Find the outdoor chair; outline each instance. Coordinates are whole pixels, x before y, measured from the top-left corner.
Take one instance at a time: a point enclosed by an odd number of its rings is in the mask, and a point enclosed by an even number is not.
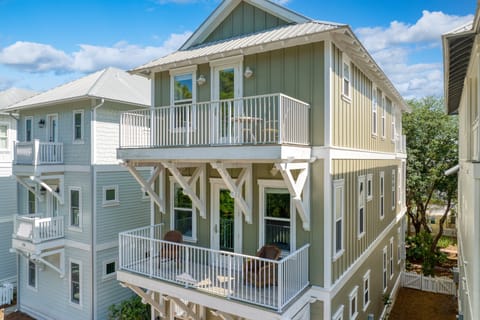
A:
[[[183,243],[183,237],[182,233],[176,230],[172,230],[165,233],[164,240],[171,243],[162,243],[161,252],[161,262],[169,261],[170,260],[174,261],[179,262],[181,255],[181,249],[176,243]]]
[[[257,287],[264,287],[277,284],[277,280],[278,276],[277,274],[278,270],[276,264],[268,261],[262,260],[253,259],[249,259],[244,262],[243,268],[244,278],[245,283],[251,284]],[[256,253],[256,257],[264,259],[273,260],[278,260],[281,254],[281,250],[277,246],[273,245],[265,245]]]

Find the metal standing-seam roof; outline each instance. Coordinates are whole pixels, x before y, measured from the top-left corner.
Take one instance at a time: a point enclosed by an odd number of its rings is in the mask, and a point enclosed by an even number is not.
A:
[[[16,88],[11,88],[4,91],[0,92],[0,111],[1,111],[12,105],[30,97],[36,94],[36,92],[24,89]]]
[[[444,55],[444,81],[445,101],[448,113],[452,114],[457,112],[459,106],[465,79],[470,59],[472,49],[476,33],[474,29],[474,23],[471,22],[442,36]]]
[[[91,74],[77,80],[67,83],[24,100],[9,107],[8,110],[14,110],[31,108],[87,98],[100,98],[129,104],[150,106],[151,88],[149,80],[139,76],[133,75],[119,69],[110,67]]]
[[[129,71],[136,74],[153,68],[166,69],[182,63],[188,64],[192,63],[197,59],[204,59],[213,56],[229,55],[229,53],[235,54],[239,51],[272,43],[318,34],[345,26],[346,25],[327,22],[312,21],[304,23],[283,26],[249,35],[232,38],[190,48],[186,50],[177,51],[166,56],[152,61]]]

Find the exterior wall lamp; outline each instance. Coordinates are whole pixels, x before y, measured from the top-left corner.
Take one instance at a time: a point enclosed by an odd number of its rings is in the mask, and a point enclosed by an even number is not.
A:
[[[252,77],[253,75],[253,70],[248,66],[247,66],[244,72],[244,77],[248,79]]]
[[[197,84],[200,86],[204,85],[206,83],[206,79],[204,75],[202,74],[198,77],[197,82]]]
[[[45,124],[45,120],[44,119],[40,119],[38,123],[39,127],[40,128],[44,128]]]

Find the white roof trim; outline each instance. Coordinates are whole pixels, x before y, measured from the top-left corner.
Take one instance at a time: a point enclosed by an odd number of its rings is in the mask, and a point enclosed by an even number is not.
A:
[[[203,41],[209,36],[214,29],[220,25],[223,20],[243,1],[241,0],[224,0],[200,26],[180,48],[179,50],[184,50],[189,48],[193,45]],[[267,0],[243,0],[247,3],[290,23],[302,23],[310,21],[312,20],[308,18]]]

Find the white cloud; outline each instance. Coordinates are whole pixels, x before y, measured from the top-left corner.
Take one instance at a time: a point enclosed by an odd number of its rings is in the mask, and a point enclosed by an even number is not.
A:
[[[418,21],[414,24],[409,24],[393,20],[387,28],[379,27],[358,28],[356,32],[362,42],[402,95],[406,98],[417,98],[432,95],[439,96],[443,95],[443,78],[441,44],[441,35],[472,21],[473,15],[461,16],[449,15],[442,12],[431,12],[424,10]],[[432,59],[432,48],[438,52]],[[424,64],[426,60],[430,62]]]
[[[97,46],[86,44],[80,44],[78,52],[68,53],[54,48],[46,44],[26,42],[17,42],[12,45],[2,49],[0,52],[0,63],[14,68],[18,70],[33,73],[48,72],[52,71],[57,73],[72,72],[92,72],[110,66],[118,67],[123,69],[127,69],[135,67],[165,55],[177,49],[191,34],[191,32],[186,32],[182,34],[171,34],[169,38],[159,47],[134,45],[123,41],[116,43],[113,47],[101,46]]]

